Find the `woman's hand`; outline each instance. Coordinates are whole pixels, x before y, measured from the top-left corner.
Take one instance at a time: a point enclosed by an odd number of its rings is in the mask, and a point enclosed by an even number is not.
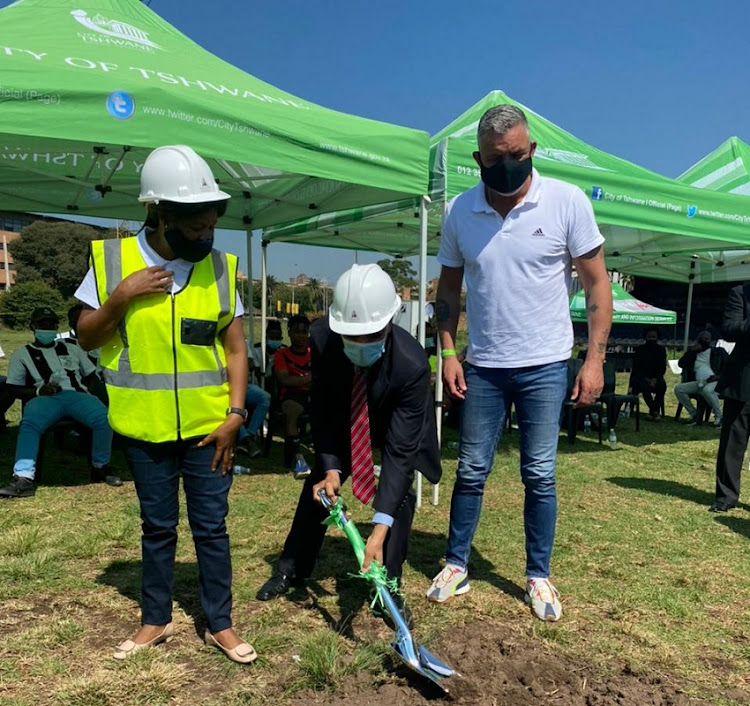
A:
[[[163,294],[169,292],[171,288],[173,280],[173,273],[160,266],[152,266],[134,272],[120,282],[115,291],[122,297],[128,301],[143,295]]]
[[[205,447],[215,442],[216,450],[211,463],[211,471],[214,472],[221,466],[222,475],[225,475],[232,470],[236,437],[243,420],[239,415],[234,414],[230,414],[222,425],[198,443],[198,447]]]

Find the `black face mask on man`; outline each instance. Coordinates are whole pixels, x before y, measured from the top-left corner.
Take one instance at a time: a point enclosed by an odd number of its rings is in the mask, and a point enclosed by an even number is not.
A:
[[[192,263],[196,263],[202,260],[209,255],[213,247],[213,235],[209,238],[192,240],[186,237],[182,231],[176,227],[171,227],[165,230],[165,239],[171,249],[177,257]]]
[[[481,179],[485,185],[502,196],[511,196],[516,194],[523,186],[532,171],[532,158],[530,157],[520,160],[510,158],[498,161],[490,167],[486,167],[480,162]]]

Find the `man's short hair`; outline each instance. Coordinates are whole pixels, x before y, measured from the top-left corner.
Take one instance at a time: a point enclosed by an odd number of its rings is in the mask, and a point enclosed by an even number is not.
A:
[[[288,330],[290,331],[294,328],[298,326],[303,326],[309,329],[310,325],[309,319],[305,316],[297,314],[290,317],[288,321]]]
[[[277,319],[271,319],[267,321],[266,331],[267,333],[271,331],[277,331],[281,332],[282,330],[281,322]]]
[[[523,111],[513,105],[503,104],[491,108],[486,111],[478,123],[477,138],[479,144],[488,136],[493,135],[501,136],[505,134],[512,128],[520,124],[526,128],[527,134],[529,131],[527,119]]]
[[[644,339],[649,332],[655,332],[657,335],[657,339],[659,335],[659,330],[657,326],[655,325],[648,325],[643,329],[643,333]]]

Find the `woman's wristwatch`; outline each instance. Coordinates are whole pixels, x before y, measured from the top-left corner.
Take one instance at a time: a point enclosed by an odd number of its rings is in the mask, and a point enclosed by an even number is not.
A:
[[[236,414],[242,417],[243,421],[247,421],[249,414],[247,409],[234,407],[227,408],[226,415],[228,416],[231,414]]]

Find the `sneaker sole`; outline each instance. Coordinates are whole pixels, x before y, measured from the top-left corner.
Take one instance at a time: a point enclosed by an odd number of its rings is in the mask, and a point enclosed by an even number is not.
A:
[[[468,581],[465,585],[455,589],[455,591],[448,596],[442,599],[436,596],[430,595],[426,597],[432,602],[441,603],[446,602],[452,598],[458,596],[466,594],[470,591],[470,584]]]

